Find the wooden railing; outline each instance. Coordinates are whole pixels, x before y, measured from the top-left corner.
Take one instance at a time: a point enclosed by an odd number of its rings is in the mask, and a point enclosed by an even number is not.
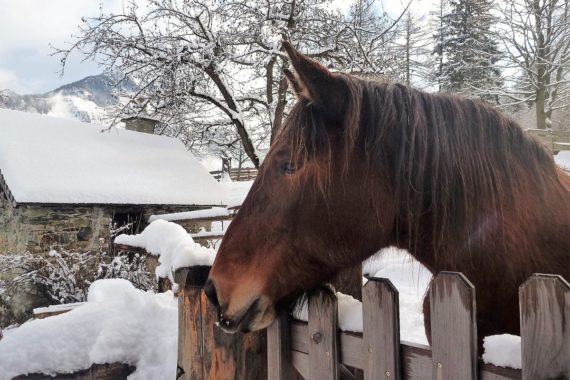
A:
[[[570,131],[554,131],[550,129],[527,129],[526,131],[536,137],[540,140],[547,146],[549,150],[555,154],[560,151],[565,151],[570,150]]]
[[[229,172],[230,178],[234,181],[249,181],[255,179],[259,170],[255,168],[232,168]],[[223,171],[220,170],[216,171],[211,171],[210,174],[214,176],[215,179],[219,180],[223,174]]]

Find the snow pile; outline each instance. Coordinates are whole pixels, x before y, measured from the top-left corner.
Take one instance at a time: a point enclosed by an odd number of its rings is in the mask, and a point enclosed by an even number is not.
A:
[[[157,220],[173,221],[177,221],[191,219],[207,218],[226,217],[230,216],[230,212],[227,208],[219,207],[215,207],[208,209],[174,213],[166,214],[155,215],[151,215],[148,220],[150,222]]]
[[[504,334],[500,335],[489,336],[484,339],[484,353],[482,356],[484,362],[496,365],[496,366],[507,367],[518,369],[522,369],[521,341],[521,337],[508,334]]]
[[[17,328],[8,330],[0,343],[0,380],[7,380],[20,374],[39,373],[53,374],[57,373],[69,373],[88,368],[94,363],[103,363],[124,362],[136,366],[136,372],[129,377],[130,380],[162,379],[167,380],[174,379],[176,374],[177,346],[177,301],[171,292],[156,294],[148,293],[135,289],[127,280],[98,280],[92,284],[89,291],[89,302],[64,314],[28,322]]]
[[[212,266],[215,256],[215,252],[213,249],[204,247],[194,242],[192,238],[181,225],[159,219],[153,222],[142,232],[136,235],[120,235],[115,238],[115,244],[123,244],[142,248],[151,254],[159,256],[159,265],[156,269],[156,277],[167,277],[173,280],[172,272],[179,268],[201,265]]]
[[[104,127],[70,120],[16,111],[0,109],[0,170],[15,200],[20,203],[122,204],[226,205],[227,199],[225,189],[206,170],[192,154],[188,152],[182,142],[172,138],[118,129],[102,133]]]

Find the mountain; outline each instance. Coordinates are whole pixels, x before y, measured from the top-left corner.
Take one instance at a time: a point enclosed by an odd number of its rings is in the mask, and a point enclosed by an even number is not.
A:
[[[116,87],[117,79],[107,73],[94,76],[89,76],[78,81],[64,85],[56,89],[43,94],[21,95],[11,91],[0,92],[0,108],[4,108],[80,120],[86,122],[104,123],[108,110],[119,103],[119,98],[115,95],[118,90],[130,92],[136,90],[136,85],[132,82],[125,82]]]

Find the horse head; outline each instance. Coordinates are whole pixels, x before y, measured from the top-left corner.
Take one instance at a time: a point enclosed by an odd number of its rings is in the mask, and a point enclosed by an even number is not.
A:
[[[297,95],[297,100],[270,149],[250,190],[239,211],[226,232],[204,290],[209,298],[218,308],[221,327],[230,332],[259,330],[271,324],[279,307],[289,304],[304,292],[331,278],[342,268],[361,261],[378,249],[391,243],[395,210],[386,205],[378,215],[373,215],[379,204],[390,205],[391,194],[388,184],[382,182],[377,169],[372,175],[362,162],[366,158],[354,143],[361,117],[358,80],[343,74],[333,73],[320,64],[299,53],[289,43],[283,43],[296,74],[283,71]],[[373,222],[374,228],[367,227]]]

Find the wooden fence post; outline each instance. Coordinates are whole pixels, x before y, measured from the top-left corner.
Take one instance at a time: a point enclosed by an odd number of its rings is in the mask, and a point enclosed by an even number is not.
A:
[[[519,288],[519,292],[522,350],[522,380],[563,379],[570,379],[570,284],[558,275],[535,274],[531,277]]]
[[[363,322],[364,376],[365,380],[393,379],[397,380],[401,379],[400,358],[399,310],[399,299],[397,290],[388,279],[377,278],[371,277],[363,289]]]
[[[204,292],[202,292],[201,304],[204,352],[203,361],[203,367],[204,379],[215,380],[254,380],[267,378],[267,351],[266,330],[244,334],[240,333],[232,334],[226,333],[216,325],[217,317],[217,310],[207,298]]]
[[[274,322],[267,330],[267,337],[268,373],[268,379],[273,380],[289,380],[294,377],[294,373],[292,365],[291,349],[289,324],[287,315],[282,313],[278,315]]]
[[[368,281],[362,290],[362,308],[364,351],[364,380],[392,379],[400,380],[400,325],[398,292],[389,279],[383,278],[368,277]]]
[[[202,366],[203,360],[203,351],[202,347],[203,337],[202,315],[201,304],[201,293],[209,272],[210,266],[194,266],[196,267],[183,268],[176,270],[174,274],[175,282],[179,285],[178,306],[178,325],[179,329],[178,336],[178,353],[177,372],[176,379],[189,380],[203,380],[203,374]]]
[[[339,380],[339,375],[338,362],[339,358],[338,337],[338,305],[336,296],[331,293],[329,289],[318,289],[310,293],[309,297],[308,312],[309,318],[308,322],[309,342],[309,380]]]
[[[433,373],[431,378],[440,380],[477,379],[477,346],[475,292],[475,288],[463,274],[455,272],[442,272],[432,281],[429,292],[431,316],[432,356]]]

